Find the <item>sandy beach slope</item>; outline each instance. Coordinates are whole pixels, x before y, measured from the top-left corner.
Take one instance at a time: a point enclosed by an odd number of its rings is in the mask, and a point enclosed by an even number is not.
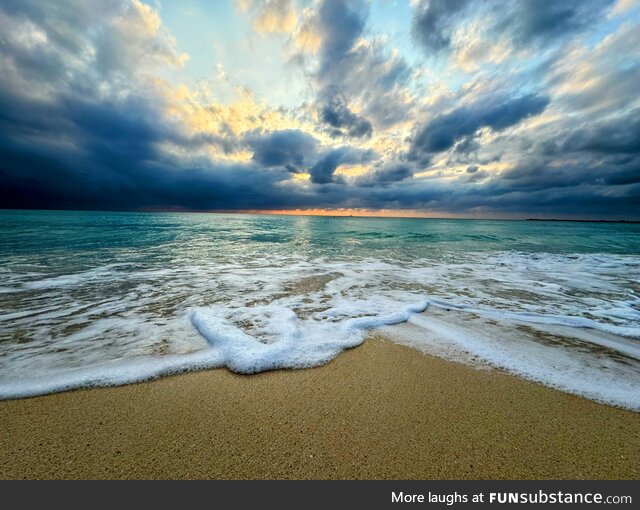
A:
[[[0,402],[0,478],[416,478],[640,478],[640,415],[568,395],[492,370],[480,370],[425,355],[378,338],[345,353],[326,366],[307,370],[274,372],[242,377],[223,369],[194,373],[123,387],[77,391],[23,400]]]

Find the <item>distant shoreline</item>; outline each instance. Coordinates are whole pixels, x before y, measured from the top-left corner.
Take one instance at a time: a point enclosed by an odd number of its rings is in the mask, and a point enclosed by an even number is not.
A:
[[[586,219],[555,219],[533,218],[529,218],[525,220],[528,221],[553,222],[575,222],[598,223],[623,223],[636,224],[640,223],[640,220],[612,220],[600,219],[596,220]]]

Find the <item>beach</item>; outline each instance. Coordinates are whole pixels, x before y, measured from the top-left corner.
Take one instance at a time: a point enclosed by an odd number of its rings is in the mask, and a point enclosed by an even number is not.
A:
[[[302,370],[280,370],[245,376],[222,369],[183,374],[143,383],[110,388],[86,389],[26,399],[0,401],[0,478],[69,478],[164,479],[168,478],[265,479],[637,479],[640,475],[640,414],[569,395],[492,369],[480,369],[430,356],[377,337],[344,353],[325,366]]]
[[[390,327],[396,330],[393,340],[426,353],[457,361],[469,358],[566,392],[636,411],[640,408],[640,225],[620,224],[389,218],[340,218],[223,214],[45,211],[1,211],[0,228],[0,399],[22,398],[87,387],[123,385],[184,372],[226,368],[241,374],[324,365],[345,350],[360,345],[366,336]]]
[[[566,0],[562,3],[374,0],[66,1],[0,0],[0,479],[640,479],[640,0]]]

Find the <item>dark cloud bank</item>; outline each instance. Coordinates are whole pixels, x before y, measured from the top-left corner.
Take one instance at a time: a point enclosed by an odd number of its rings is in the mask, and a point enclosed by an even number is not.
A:
[[[436,115],[416,125],[415,134],[395,161],[382,162],[377,154],[347,145],[325,148],[312,135],[296,130],[250,132],[239,138],[187,135],[164,115],[160,99],[147,95],[137,79],[129,75],[122,85],[123,70],[98,59],[84,66],[74,62],[87,44],[98,45],[97,56],[107,51],[95,37],[109,28],[94,29],[98,22],[89,9],[64,12],[50,4],[6,1],[0,8],[13,21],[28,22],[48,35],[48,45],[36,47],[22,46],[8,36],[0,37],[0,50],[11,64],[0,75],[0,200],[3,208],[147,209],[178,208],[194,210],[311,208],[324,207],[412,208],[454,213],[640,217],[640,110],[632,110],[604,121],[581,123],[546,140],[534,140],[514,169],[490,176],[473,164],[460,177],[446,180],[412,178],[416,172],[427,171],[433,157],[462,143],[473,143],[479,130],[488,129],[498,133],[546,110],[550,102],[545,92],[507,95],[496,93]],[[366,31],[367,5],[325,0],[319,9],[325,30],[318,81],[330,90],[339,74],[365,57],[354,50],[354,42]],[[528,18],[525,14],[539,3],[532,0],[514,3],[500,18],[514,30],[520,45],[541,37],[565,37],[567,31],[581,29],[607,2],[561,2],[558,7]],[[418,9],[413,27],[422,46],[439,51],[448,47],[451,27],[472,8],[465,0],[424,2]],[[339,100],[332,93],[319,98],[320,121],[347,138],[367,138],[374,129],[372,121],[349,110],[348,93]],[[205,156],[185,156],[211,144],[226,152],[239,147],[253,152],[250,163],[219,163]],[[371,164],[371,173],[348,181],[335,175],[341,164]],[[402,70],[390,68],[394,76],[378,75],[375,85],[383,95],[402,79]],[[290,183],[291,174],[309,172],[310,184],[303,188]],[[95,16],[106,17],[108,9],[103,5]],[[112,9],[123,9],[119,2],[113,2]]]
[[[531,94],[525,96],[514,98],[499,96],[484,98],[468,106],[464,106],[442,115],[436,117],[418,131],[412,142],[409,158],[428,162],[431,155],[449,149],[458,141],[465,137],[472,137],[480,128],[487,127],[499,131],[515,125],[525,118],[542,113],[549,102],[548,98]]]
[[[468,17],[480,12],[489,14],[492,21],[484,28],[490,36],[508,35],[513,44],[520,47],[553,44],[587,27],[603,17],[605,10],[611,6],[615,0],[563,0],[559,1],[537,0],[519,0],[515,1],[493,0],[421,0],[414,12],[412,31],[415,38],[428,54],[449,49],[452,42],[451,35],[454,29]]]

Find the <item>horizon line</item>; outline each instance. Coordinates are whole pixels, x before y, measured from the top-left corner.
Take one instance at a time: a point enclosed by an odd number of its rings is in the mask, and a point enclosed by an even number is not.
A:
[[[279,216],[311,216],[337,218],[347,218],[351,217],[364,218],[428,219],[458,220],[501,221],[550,221],[583,222],[634,223],[640,223],[640,218],[603,218],[571,215],[566,217],[558,216],[525,215],[511,216],[476,216],[461,214],[433,213],[413,210],[382,210],[338,208],[334,209],[292,209],[288,210],[232,209],[225,209],[205,210],[178,208],[133,208],[101,209],[64,207],[58,208],[4,208],[0,207],[0,211],[49,211],[82,212],[117,212],[148,213],[180,213],[203,214],[233,214]]]

